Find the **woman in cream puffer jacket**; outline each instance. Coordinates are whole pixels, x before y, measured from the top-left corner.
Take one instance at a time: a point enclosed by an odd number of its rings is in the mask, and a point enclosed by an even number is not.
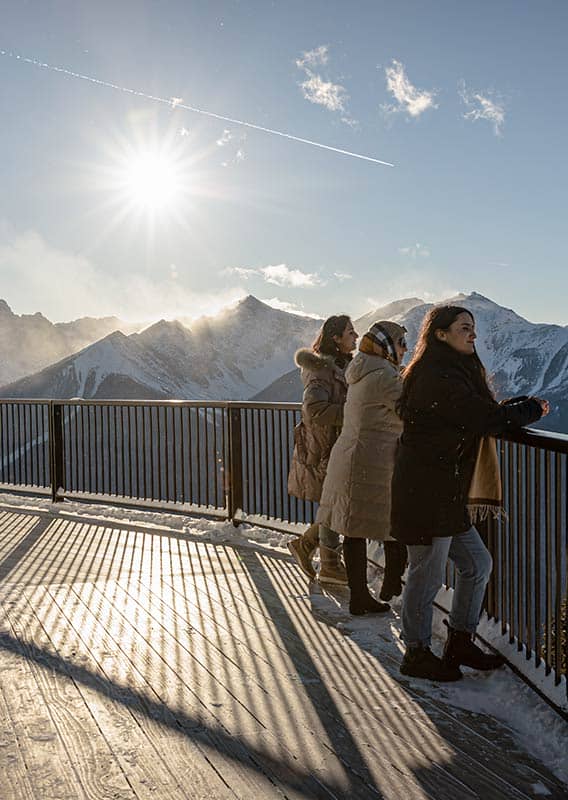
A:
[[[391,541],[390,532],[391,481],[397,442],[403,426],[394,408],[402,390],[400,363],[406,350],[405,329],[392,321],[375,322],[362,339],[359,350],[345,373],[348,389],[342,431],[331,452],[316,521],[344,536],[344,555],[351,594],[350,611],[355,614],[388,610],[388,605],[376,601],[369,593],[366,581],[366,540]],[[393,542],[398,552],[401,548]]]

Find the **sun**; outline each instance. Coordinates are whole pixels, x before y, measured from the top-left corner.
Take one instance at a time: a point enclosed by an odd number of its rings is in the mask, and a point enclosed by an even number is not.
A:
[[[118,187],[125,200],[131,205],[140,209],[154,212],[163,211],[174,208],[181,199],[185,186],[184,175],[181,165],[171,153],[154,150],[143,150],[128,154],[118,172]]]

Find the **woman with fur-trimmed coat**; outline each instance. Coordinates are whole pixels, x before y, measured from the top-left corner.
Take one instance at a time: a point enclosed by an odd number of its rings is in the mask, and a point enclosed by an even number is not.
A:
[[[331,454],[317,517],[318,522],[331,528],[344,536],[344,556],[350,590],[350,611],[354,614],[388,611],[389,606],[374,599],[368,590],[366,578],[366,540],[391,541],[397,553],[402,547],[390,537],[390,487],[398,437],[402,430],[402,424],[395,410],[402,388],[400,364],[406,350],[405,329],[394,322],[381,321],[373,324],[361,341],[359,350],[346,371],[348,391],[343,428]]]
[[[301,376],[304,387],[301,422],[295,428],[295,446],[288,481],[288,492],[301,499],[319,502],[330,454],[341,429],[347,390],[344,374],[356,342],[357,334],[349,317],[345,315],[329,317],[324,323],[311,349],[305,348],[296,352],[295,361],[301,370]],[[313,555],[319,543],[321,560],[319,580],[330,583],[343,584],[347,583],[345,572],[339,556],[339,535],[328,527],[314,523],[296,540],[290,542],[289,548],[303,571],[313,580],[316,574],[312,563]]]

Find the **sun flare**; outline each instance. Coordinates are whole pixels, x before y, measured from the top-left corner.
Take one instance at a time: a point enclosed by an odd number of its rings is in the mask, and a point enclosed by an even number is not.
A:
[[[143,209],[157,211],[173,207],[180,199],[183,188],[181,169],[172,156],[161,152],[146,151],[132,154],[125,160],[120,178],[120,187],[125,198],[133,205]]]

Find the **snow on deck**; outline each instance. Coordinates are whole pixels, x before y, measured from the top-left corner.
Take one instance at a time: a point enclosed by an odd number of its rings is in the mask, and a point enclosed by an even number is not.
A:
[[[568,791],[568,725],[506,667],[489,675],[470,671],[459,684],[439,685],[400,676],[399,606],[388,615],[352,618],[347,611],[347,590],[325,591],[300,573],[285,548],[289,535],[250,526],[183,516],[66,502],[55,507],[48,500],[2,495],[0,502],[0,778],[2,800],[26,798],[261,798],[480,798],[494,800],[537,797],[566,798]],[[437,619],[435,649],[441,648],[441,624]]]

